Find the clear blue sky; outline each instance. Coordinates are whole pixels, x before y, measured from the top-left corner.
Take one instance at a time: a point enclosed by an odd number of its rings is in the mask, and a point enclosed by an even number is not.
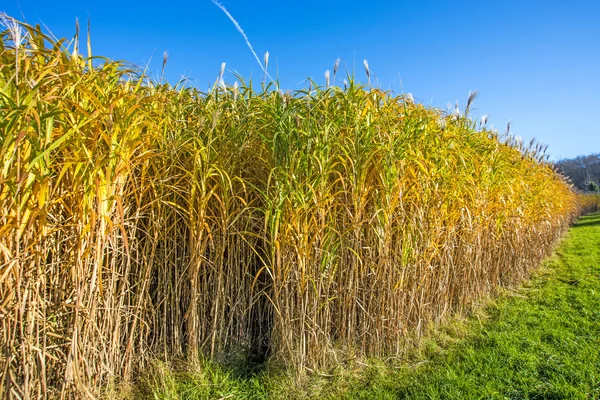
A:
[[[308,76],[324,84],[324,74],[339,56],[350,71],[355,63],[358,80],[366,81],[361,60],[367,59],[382,88],[411,94],[420,102],[442,108],[458,100],[462,110],[470,90],[479,90],[475,115],[490,114],[490,123],[503,132],[508,120],[512,122],[512,132],[527,141],[533,137],[546,144],[553,159],[600,152],[600,0],[509,0],[453,1],[381,0],[363,1],[221,0],[223,4],[243,27],[261,60],[266,50],[270,53],[269,71],[274,77],[277,69],[283,89],[302,88]],[[241,36],[224,13],[209,0],[144,2],[79,0],[73,1],[3,0],[0,10],[29,23],[44,23],[56,36],[72,38],[77,16],[83,25],[91,17],[93,53],[142,65],[148,64],[156,77],[160,69],[163,51],[170,52],[166,76],[172,83],[185,75],[203,90],[216,79],[223,61],[229,69],[257,82],[263,78],[260,69]],[[229,71],[224,79],[231,84],[236,79]]]

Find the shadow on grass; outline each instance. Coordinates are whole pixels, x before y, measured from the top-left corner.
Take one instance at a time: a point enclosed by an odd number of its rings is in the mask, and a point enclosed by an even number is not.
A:
[[[574,228],[586,227],[600,225],[600,211],[595,213],[582,216],[578,222],[573,225]]]

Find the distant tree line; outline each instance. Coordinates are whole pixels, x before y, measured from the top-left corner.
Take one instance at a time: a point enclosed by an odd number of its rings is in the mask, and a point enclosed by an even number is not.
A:
[[[555,163],[555,167],[564,175],[570,178],[574,186],[586,192],[598,192],[600,188],[600,153],[583,156],[579,156],[572,159],[564,159]]]

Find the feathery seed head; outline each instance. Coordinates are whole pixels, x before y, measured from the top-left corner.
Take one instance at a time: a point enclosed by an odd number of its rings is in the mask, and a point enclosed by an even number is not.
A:
[[[363,63],[367,77],[368,78],[370,79],[370,71],[368,62],[365,58],[363,61]]]
[[[324,75],[325,77],[326,83],[326,87],[329,88],[330,82],[330,71],[328,70],[326,70]]]
[[[514,137],[515,141],[515,144],[520,148],[523,144],[523,140],[521,136],[518,135]]]
[[[269,57],[269,53],[270,52],[266,51],[264,57],[264,66],[265,70],[268,69]]]
[[[474,91],[469,91],[469,93],[466,108],[466,114],[468,114],[469,109],[470,111],[471,106],[474,101],[478,96],[478,92],[476,90]]]
[[[340,58],[338,57],[335,62],[334,64],[333,71],[334,77],[336,76],[339,66],[340,62]]]
[[[223,79],[221,78],[219,78],[217,82],[220,89],[226,92],[227,88],[226,89],[226,85]]]
[[[168,51],[164,51],[163,54],[163,61],[162,66],[161,75],[164,76],[164,72],[167,62],[169,55]]]
[[[224,61],[221,65],[220,73],[219,75],[219,79],[222,80],[223,78],[223,77],[225,70],[226,64]]]
[[[72,59],[76,60],[78,59],[79,41],[79,21],[77,17],[76,20],[76,32],[74,40],[74,49],[72,53]]]
[[[455,119],[458,119],[460,116],[460,110],[458,104],[458,102],[456,102],[454,109],[452,113],[452,114]]]
[[[238,100],[237,99],[239,91],[239,85],[238,81],[235,81],[233,85],[233,88],[234,100]]]
[[[438,120],[438,123],[442,131],[446,129],[446,120],[444,118],[440,117]]]
[[[13,18],[9,16],[4,12],[0,12],[0,25],[2,25],[9,31],[10,37],[13,42],[16,49],[18,50],[25,40],[27,36],[20,24]]]

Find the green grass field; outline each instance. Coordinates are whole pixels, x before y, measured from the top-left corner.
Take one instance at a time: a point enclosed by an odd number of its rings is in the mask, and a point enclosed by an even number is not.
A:
[[[162,399],[253,398],[412,399],[600,399],[600,212],[583,217],[572,228],[553,256],[535,273],[531,280],[516,289],[506,290],[496,299],[476,309],[468,319],[454,318],[437,327],[406,360],[396,365],[375,360],[368,362],[368,366],[343,367],[329,374],[313,375],[296,384],[272,371],[247,377],[237,371],[229,371],[207,364],[197,368],[197,372],[176,374],[158,366],[146,382],[143,395]]]

